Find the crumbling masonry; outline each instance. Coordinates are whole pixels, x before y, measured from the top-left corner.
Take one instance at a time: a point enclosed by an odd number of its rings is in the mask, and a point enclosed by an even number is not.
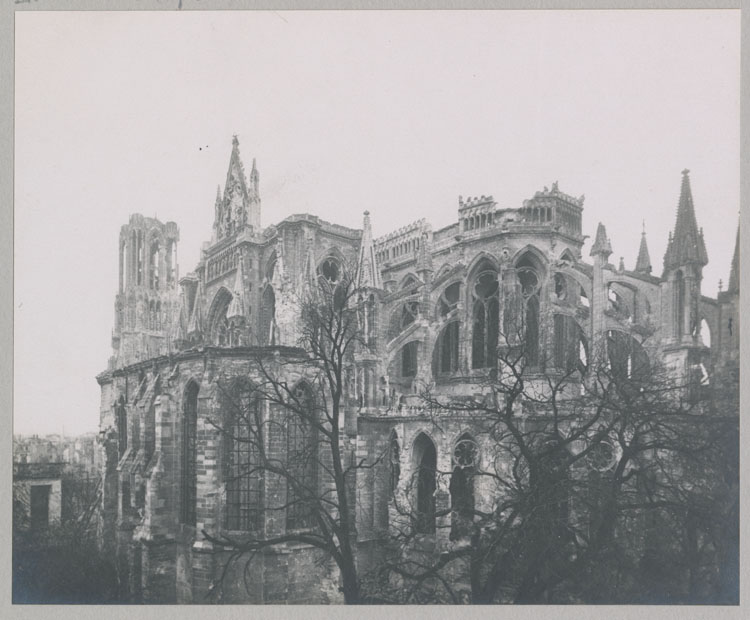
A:
[[[525,352],[539,379],[574,366],[581,381],[597,342],[624,347],[628,361],[638,356],[663,362],[678,375],[693,375],[699,383],[737,378],[739,363],[739,233],[727,289],[714,299],[701,295],[702,269],[709,259],[696,220],[687,170],[683,171],[675,228],[670,238],[661,276],[653,274],[644,231],[634,269],[608,262],[612,251],[604,225],[598,224],[588,263],[583,255],[583,199],[564,194],[554,182],[516,208],[501,208],[491,195],[458,200],[457,222],[435,231],[425,219],[374,240],[367,211],[362,230],[349,229],[303,213],[262,228],[259,174],[254,160],[248,178],[241,164],[238,141],[234,137],[225,187],[217,191],[213,234],[194,270],[180,277],[176,260],[179,226],[136,214],[122,227],[119,240],[119,288],[115,300],[114,355],[97,379],[101,387],[100,440],[103,464],[103,493],[99,529],[102,546],[117,557],[122,593],[131,601],[197,603],[208,601],[265,603],[340,602],[336,567],[315,549],[294,543],[259,553],[244,577],[239,569],[225,577],[220,595],[206,598],[220,575],[228,552],[209,543],[202,534],[253,531],[270,535],[306,525],[297,515],[265,514],[262,503],[280,498],[288,491],[272,478],[227,482],[227,473],[241,456],[225,445],[211,420],[221,419],[224,399],[218,383],[253,379],[252,359],[260,350],[291,356],[298,339],[299,312],[294,293],[320,276],[334,283],[345,268],[355,265],[367,301],[362,329],[368,346],[357,353],[348,380],[345,452],[362,460],[386,452],[390,457],[377,467],[359,471],[356,487],[358,547],[363,568],[377,559],[377,542],[394,518],[391,491],[402,497],[429,489],[431,497],[412,497],[414,505],[433,502],[433,513],[448,509],[468,495],[487,502],[486,492],[460,483],[462,467],[480,467],[491,451],[474,432],[469,417],[443,419],[437,428],[420,408],[419,392],[427,385],[435,395],[472,396],[477,378],[487,376],[505,317],[525,313]],[[456,535],[449,515],[422,526],[437,550],[446,547]],[[415,487],[408,483],[413,472],[426,463],[440,471],[455,472]],[[280,436],[269,449],[283,452],[290,443]]]

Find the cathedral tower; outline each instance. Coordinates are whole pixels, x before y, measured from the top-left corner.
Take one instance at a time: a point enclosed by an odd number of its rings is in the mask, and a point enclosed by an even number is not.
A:
[[[168,331],[177,294],[178,269],[177,264],[177,243],[179,239],[179,229],[174,222],[163,223],[156,219],[133,213],[128,223],[121,228],[119,246],[119,288],[115,302],[115,323],[112,340],[117,365],[120,366],[166,352]]]

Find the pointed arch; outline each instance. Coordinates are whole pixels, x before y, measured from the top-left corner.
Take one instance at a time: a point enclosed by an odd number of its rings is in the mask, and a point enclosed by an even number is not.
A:
[[[450,539],[454,540],[470,534],[474,515],[475,501],[474,479],[479,466],[479,448],[477,442],[470,433],[466,432],[459,437],[454,446],[452,456],[452,470],[449,488],[451,500],[451,528]]]
[[[577,262],[575,257],[569,248],[566,248],[561,254],[559,260],[564,261],[568,261],[573,264]]]
[[[515,268],[518,268],[524,264],[528,263],[529,266],[539,270],[542,274],[546,272],[548,264],[547,258],[541,250],[532,244],[527,244],[513,255],[511,262]]]
[[[221,395],[224,442],[224,460],[223,475],[225,486],[224,527],[229,530],[240,531],[251,531],[261,528],[262,517],[261,488],[262,478],[259,459],[259,446],[262,441],[261,428],[261,400],[252,383],[245,377],[238,377],[231,384],[229,389]]]
[[[432,362],[433,370],[433,376],[437,378],[441,375],[448,375],[457,372],[459,368],[459,339],[460,329],[458,320],[449,320],[441,329],[436,340],[433,352],[433,358]]]
[[[435,521],[436,513],[435,495],[437,480],[437,450],[435,444],[424,432],[420,432],[413,443],[412,450],[416,492],[416,510],[415,529],[417,533],[428,534],[434,534],[436,527]]]
[[[462,280],[455,280],[445,285],[442,289],[442,291],[438,297],[436,304],[436,320],[443,321],[451,317],[461,301],[462,289],[461,291]]]
[[[541,333],[540,320],[541,292],[545,278],[547,262],[543,254],[535,246],[528,245],[515,255],[513,262],[516,271],[517,287],[521,298],[516,300],[520,305],[520,329],[523,339],[526,362],[529,366],[536,366],[539,362],[540,337]]]
[[[441,279],[449,274],[455,267],[455,265],[450,263],[444,263],[438,270],[435,277],[436,281]]]
[[[265,266],[263,272],[266,282],[272,282],[274,277],[275,272],[277,265],[277,253],[275,248],[271,253],[268,259],[265,263]]]
[[[229,346],[227,311],[232,299],[232,294],[226,287],[222,286],[215,294],[209,309],[208,320],[208,328],[209,342],[217,346]]]
[[[496,257],[485,251],[481,251],[475,255],[467,269],[468,278],[474,278],[478,272],[490,269],[498,272],[500,269],[500,265]]]
[[[497,261],[486,255],[475,261],[470,271],[468,296],[471,310],[472,350],[471,362],[474,369],[496,366],[497,360],[496,352],[498,343],[500,284]]]
[[[332,246],[327,248],[316,256],[316,265],[318,269],[325,260],[330,258],[336,260],[341,267],[347,263],[346,258],[340,248],[335,246]]]
[[[398,289],[403,290],[413,287],[421,286],[422,284],[421,280],[413,272],[409,272],[402,278],[399,284]]]

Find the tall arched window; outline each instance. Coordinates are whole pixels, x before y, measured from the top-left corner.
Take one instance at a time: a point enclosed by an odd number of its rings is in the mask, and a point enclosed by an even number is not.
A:
[[[447,287],[439,297],[437,307],[438,320],[450,321],[444,326],[437,339],[435,346],[433,358],[433,375],[453,373],[457,371],[459,367],[459,320],[455,319],[460,297],[460,283],[456,282]]]
[[[333,309],[338,310],[343,309],[347,302],[347,286],[349,282],[344,278],[341,266],[337,259],[329,256],[318,266],[318,278],[319,284],[324,294],[332,296],[331,300]]]
[[[494,367],[497,363],[497,354],[499,318],[499,287],[497,273],[493,271],[484,271],[476,277],[472,291],[473,303],[472,368]]]
[[[239,380],[224,397],[225,443],[225,461],[224,476],[226,492],[225,513],[225,526],[228,530],[245,531],[258,530],[261,526],[262,509],[261,498],[261,473],[259,461],[260,421],[260,400],[250,384],[244,380]]]
[[[675,311],[674,319],[675,331],[675,336],[680,338],[684,332],[685,306],[685,283],[682,271],[677,271],[675,275],[674,292],[675,290],[675,301],[674,305]]]
[[[130,274],[128,261],[130,257],[128,250],[128,245],[127,241],[122,241],[120,263],[122,285],[120,291],[121,292],[126,289],[130,283]]]
[[[434,374],[448,374],[456,372],[459,367],[459,322],[455,320],[448,323],[442,330],[438,336],[435,347],[434,360]]]
[[[463,536],[469,535],[474,515],[474,479],[478,464],[479,452],[477,444],[469,434],[462,434],[453,451],[453,467],[449,489],[451,497],[451,533],[450,538],[454,540]]]
[[[173,285],[176,280],[177,274],[177,261],[176,252],[177,244],[175,240],[169,240],[167,244],[166,259],[167,281],[168,285]]]
[[[540,326],[540,299],[539,294],[541,283],[540,271],[528,256],[517,263],[517,274],[521,296],[521,329],[523,336],[525,356],[527,365],[536,366],[539,362]]]
[[[310,528],[314,523],[313,505],[318,497],[317,481],[318,463],[318,444],[317,429],[315,425],[316,413],[312,393],[306,384],[302,383],[295,388],[289,407],[287,423],[287,503],[286,526],[287,530]]]
[[[259,340],[261,345],[268,345],[273,346],[277,344],[275,340],[275,294],[272,286],[268,285],[263,292],[261,303]]]
[[[185,391],[183,405],[182,437],[181,446],[181,495],[180,522],[193,527],[196,523],[196,504],[197,482],[196,454],[197,450],[196,440],[197,434],[197,399],[200,385],[191,380]]]
[[[216,295],[212,304],[209,316],[210,341],[217,346],[225,347],[230,345],[229,336],[229,329],[227,315],[227,311],[233,295],[226,289],[222,287]]]
[[[160,256],[160,248],[158,240],[154,240],[151,245],[149,252],[149,287],[158,290],[159,288],[159,278]]]
[[[416,486],[416,506],[417,510],[415,528],[418,533],[429,534],[435,534],[435,517],[436,507],[435,502],[436,480],[437,457],[435,445],[423,432],[415,441],[413,449],[415,464]]]

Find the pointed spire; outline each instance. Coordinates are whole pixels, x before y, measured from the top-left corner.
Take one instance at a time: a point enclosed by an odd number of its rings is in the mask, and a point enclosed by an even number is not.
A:
[[[729,281],[727,291],[730,292],[739,292],[740,280],[740,264],[739,260],[740,242],[740,237],[739,224],[738,224],[735,247],[731,265]]]
[[[708,260],[702,233],[699,233],[695,215],[689,176],[689,170],[685,169],[682,173],[682,180],[674,233],[668,245],[664,259],[664,265],[665,271],[690,264],[697,264],[701,266],[707,264]]]
[[[177,308],[174,314],[170,335],[171,342],[178,348],[182,348],[183,344],[186,340],[185,329],[185,324],[187,323],[185,315],[184,292],[179,297]]]
[[[650,274],[652,270],[652,267],[646,240],[645,223],[644,219],[640,246],[635,268],[635,271],[641,273]]]
[[[249,196],[251,200],[260,200],[259,189],[259,173],[257,169],[256,160],[257,159],[253,158],[252,163],[252,167],[249,179]]]
[[[240,318],[244,320],[245,316],[244,289],[244,281],[242,264],[243,264],[242,256],[239,257],[234,286],[232,292],[232,299],[227,310],[227,318],[228,320]]]
[[[378,268],[372,233],[369,211],[364,212],[363,230],[357,268],[357,277],[356,282],[358,287],[382,289],[382,281],[380,272]]]
[[[594,243],[590,251],[590,255],[593,256],[600,254],[606,259],[612,252],[611,245],[606,233],[606,229],[601,222],[598,225]]]
[[[239,149],[239,143],[236,135],[234,135],[232,143],[233,145],[228,168],[227,177],[225,185],[225,194],[229,191],[233,191],[239,186],[246,197],[247,195],[247,185],[245,177],[244,168],[242,164]]]

